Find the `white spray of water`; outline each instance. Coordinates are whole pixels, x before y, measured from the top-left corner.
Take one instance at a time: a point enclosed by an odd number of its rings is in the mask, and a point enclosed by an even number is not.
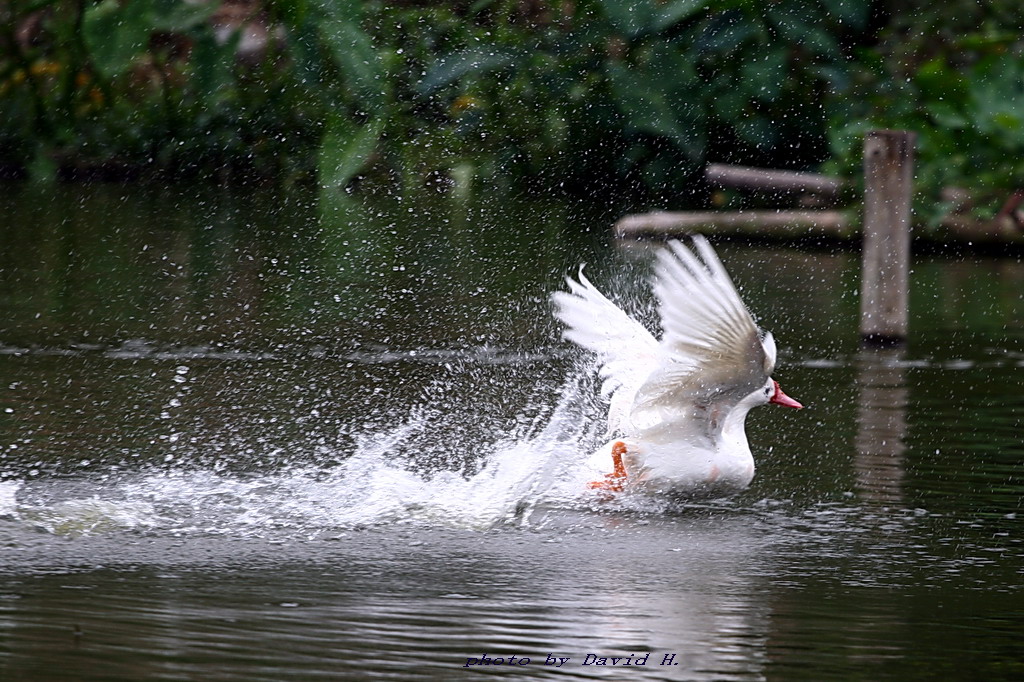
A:
[[[21,485],[20,481],[13,480],[11,481],[4,481],[0,482],[0,518],[7,518],[16,517],[17,513],[17,505],[16,494]]]
[[[585,485],[595,473],[586,465],[588,450],[600,439],[603,423],[593,404],[588,372],[582,371],[564,384],[553,407],[535,410],[541,415],[491,444],[480,444],[486,449],[484,464],[473,474],[427,467],[406,453],[422,450],[428,454],[438,446],[429,436],[440,421],[458,419],[457,415],[415,410],[396,427],[358,437],[351,453],[339,465],[294,467],[275,473],[249,475],[208,470],[175,470],[137,474],[92,487],[88,496],[71,496],[54,481],[32,484],[18,496],[21,484],[9,482],[0,485],[0,517],[14,518],[59,534],[76,535],[120,529],[130,529],[183,534],[218,533],[237,535],[318,537],[350,528],[391,522],[480,529],[502,524],[526,524],[538,508],[591,506],[599,500]]]

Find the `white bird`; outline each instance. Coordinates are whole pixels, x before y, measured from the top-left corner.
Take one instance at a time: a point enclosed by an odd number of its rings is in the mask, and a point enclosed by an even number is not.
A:
[[[748,486],[754,475],[754,461],[745,432],[745,420],[750,408],[769,403],[800,409],[803,405],[783,393],[771,376],[776,362],[776,345],[771,334],[759,330],[710,244],[702,236],[693,236],[692,243],[700,257],[676,240],[659,252],[653,286],[663,329],[661,340],[609,300],[579,272],[579,281],[566,278],[570,291],[552,294],[557,316],[566,326],[564,337],[598,355],[603,395],[609,398],[608,435],[613,439],[592,455],[591,462],[599,471],[610,472],[589,487],[608,491],[633,491],[695,498],[732,494]]]

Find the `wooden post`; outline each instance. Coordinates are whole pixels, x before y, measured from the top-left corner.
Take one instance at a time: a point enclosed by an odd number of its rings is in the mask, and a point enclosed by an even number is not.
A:
[[[914,148],[916,132],[896,130],[876,130],[867,132],[864,142],[864,163],[865,183],[860,321],[861,338],[866,344],[889,345],[902,343],[907,337],[908,319],[910,236],[910,213]]]

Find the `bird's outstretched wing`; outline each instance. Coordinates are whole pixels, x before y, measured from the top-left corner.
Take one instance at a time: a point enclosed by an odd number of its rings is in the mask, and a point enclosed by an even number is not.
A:
[[[611,399],[608,421],[608,432],[615,433],[627,429],[629,416],[637,391],[659,361],[661,352],[658,342],[646,328],[601,294],[584,275],[581,267],[578,281],[566,277],[570,292],[555,292],[552,297],[556,307],[556,315],[566,326],[563,337],[596,353],[601,364],[600,375],[603,380],[602,393]]]
[[[658,255],[654,289],[658,301],[663,330],[658,363],[638,390],[634,407],[636,412],[651,412],[643,422],[658,418],[657,414],[690,406],[706,408],[716,404],[730,406],[764,385],[773,370],[775,361],[775,344],[770,334],[761,334],[713,249],[702,236],[693,236],[693,244],[700,259],[687,247],[673,240]]]

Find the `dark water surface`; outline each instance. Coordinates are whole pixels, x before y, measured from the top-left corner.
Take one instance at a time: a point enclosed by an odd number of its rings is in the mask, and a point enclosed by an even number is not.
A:
[[[618,210],[494,196],[476,202],[422,195],[319,204],[301,191],[95,186],[5,190],[0,208],[0,680],[144,680],[464,679],[485,674],[509,679],[780,680],[1024,679],[1024,444],[1024,268],[1017,258],[962,254],[914,258],[911,344],[902,351],[861,351],[856,338],[858,254],[725,244],[719,250],[753,311],[780,343],[779,381],[808,411],[755,410],[747,424],[759,471],[750,490],[734,499],[688,507],[598,501],[572,486],[573,467],[600,438],[600,408],[585,360],[559,340],[547,297],[582,260],[593,280],[643,317],[651,314],[644,283],[657,244],[609,245],[605,235]],[[586,665],[588,653],[602,659],[647,660],[643,666]],[[506,665],[463,667],[485,655]]]

